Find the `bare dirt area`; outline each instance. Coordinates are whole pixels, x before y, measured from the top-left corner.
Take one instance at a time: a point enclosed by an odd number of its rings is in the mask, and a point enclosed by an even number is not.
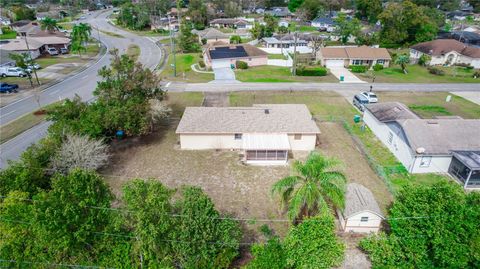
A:
[[[319,125],[320,131],[321,129],[319,151],[327,155],[335,157],[339,159],[345,164],[344,171],[347,177],[347,181],[361,184],[371,190],[383,212],[386,213],[386,209],[393,199],[385,184],[376,174],[371,168],[360,150],[358,149],[350,136],[340,123],[326,122],[321,122]]]
[[[362,269],[371,268],[371,263],[367,256],[363,251],[358,248],[359,242],[366,236],[356,234],[346,233],[342,233],[344,234],[339,234],[340,238],[344,241],[346,247],[344,260],[341,266],[338,267],[338,269]]]

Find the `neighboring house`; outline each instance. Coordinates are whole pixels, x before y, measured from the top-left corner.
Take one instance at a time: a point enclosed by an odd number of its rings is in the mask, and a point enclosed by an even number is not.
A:
[[[237,18],[218,18],[220,19],[215,19],[209,22],[210,27],[221,28],[246,29],[251,29],[253,28],[253,24],[249,21],[245,19]]]
[[[68,48],[70,44],[70,40],[69,38],[54,36],[49,36],[45,37],[28,37],[27,42],[24,37],[19,38],[10,40],[5,40],[8,42],[0,44],[0,49],[12,52],[21,53],[30,53],[31,57],[34,59],[38,57],[42,54],[46,54],[46,50],[52,47],[57,49],[64,48]],[[26,45],[28,41],[28,46]]]
[[[15,61],[10,58],[11,51],[3,50],[5,49],[0,49],[0,67],[13,66],[11,67],[15,66]]]
[[[336,67],[347,67],[351,65],[365,65],[371,67],[376,64],[380,64],[387,68],[390,65],[391,57],[386,48],[378,48],[363,46],[360,47],[326,47],[320,48],[317,54],[317,60],[319,60],[323,66],[326,66],[327,68]]]
[[[472,25],[474,26],[470,26],[464,29],[464,31],[478,33],[476,34],[480,34],[480,27],[478,26]]]
[[[287,48],[294,47],[295,41],[294,39],[289,38],[285,38],[281,36],[277,36],[279,37],[266,37],[261,40],[261,42],[265,48]],[[298,38],[297,39],[296,43],[297,47],[303,47],[307,46],[308,42],[308,41]]]
[[[50,37],[55,36],[64,38],[66,37],[65,33],[58,31],[59,30],[55,31],[42,30],[39,22],[30,22],[29,23],[19,26],[14,27],[12,28],[16,31],[19,36],[24,36],[28,35],[30,37]]]
[[[176,132],[180,137],[180,149],[195,150],[218,149],[243,151],[243,159],[246,163],[255,164],[287,164],[289,151],[310,151],[315,149],[317,138],[320,131],[305,104],[258,104],[251,107],[187,107],[177,128]]]
[[[345,198],[345,209],[342,211],[337,209],[337,213],[342,229],[346,232],[365,233],[378,232],[381,226],[382,221],[384,217],[371,191],[362,185],[355,183],[348,183]]]
[[[60,19],[61,17],[59,13],[60,12],[53,11],[49,11],[47,12],[36,12],[36,19],[39,21],[43,20],[48,17],[49,18],[56,19]]]
[[[323,17],[318,17],[315,19],[311,21],[311,26],[315,27],[322,31],[332,32],[334,31],[337,24],[336,23],[333,18],[330,17],[330,16],[327,16]]]
[[[430,56],[431,60],[426,64],[431,65],[446,65],[465,64],[470,65],[477,69],[480,68],[480,48],[471,47],[452,39],[438,39],[432,41],[420,43],[410,47],[410,58],[413,62],[417,62],[420,57],[425,54]]]
[[[154,15],[150,16],[150,26],[151,30],[155,30],[174,31],[178,31],[180,26],[176,18],[171,18],[156,16],[152,16]]]
[[[267,53],[260,49],[252,45],[248,44],[219,44],[213,43],[205,47],[203,54],[205,63],[207,67],[229,67],[237,61],[242,61],[246,62],[250,66],[254,66],[267,65],[268,60]]]
[[[192,30],[192,33],[196,34],[198,36],[199,40],[200,43],[203,44],[203,40],[207,41],[206,42],[205,44],[210,44],[218,41],[223,42],[227,44],[230,43],[230,36],[214,28],[209,28],[201,31],[196,30]]]
[[[281,27],[287,27],[288,29],[289,25],[289,22],[285,20],[281,20],[278,22],[278,26]]]
[[[476,46],[480,46],[480,34],[474,32],[468,31],[455,31],[451,33],[451,37],[449,38],[459,41],[468,45]]]
[[[265,14],[267,14],[280,18],[284,19],[288,21],[292,20],[293,16],[293,13],[290,12],[288,8],[289,7],[273,7],[268,10],[265,11]]]
[[[394,155],[403,165],[409,173],[448,173],[459,180],[467,188],[480,188],[480,120],[476,119],[471,120],[458,117],[438,117],[434,119],[421,119],[404,105],[397,102],[387,102],[366,105],[363,121],[377,137]]]
[[[0,25],[3,26],[10,26],[11,24],[11,22],[9,18],[3,17],[0,16]]]

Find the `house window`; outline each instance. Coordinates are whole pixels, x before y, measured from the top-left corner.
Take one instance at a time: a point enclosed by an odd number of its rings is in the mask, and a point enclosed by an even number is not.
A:
[[[383,59],[378,59],[377,62],[377,64],[384,64],[385,60]]]
[[[302,134],[294,134],[294,140],[301,140],[302,138]]]
[[[431,162],[432,157],[430,156],[423,156],[422,158],[421,156],[420,167],[429,167]]]
[[[388,143],[391,144],[393,143],[393,133],[391,132],[389,132],[388,137]]]
[[[242,134],[240,133],[238,133],[234,135],[234,139],[237,140],[241,140],[242,138]]]
[[[353,60],[353,65],[362,65],[363,64],[363,60]]]
[[[361,217],[361,222],[368,222],[369,217],[368,216],[366,217]]]

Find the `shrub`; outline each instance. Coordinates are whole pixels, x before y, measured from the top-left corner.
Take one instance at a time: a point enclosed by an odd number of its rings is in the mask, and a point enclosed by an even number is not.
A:
[[[426,66],[429,61],[431,60],[431,57],[428,55],[425,54],[421,55],[418,61],[418,64],[421,66]]]
[[[352,72],[357,73],[362,73],[366,72],[367,68],[367,66],[359,65],[350,65],[349,67]]]
[[[469,70],[473,69],[473,66],[469,65],[471,64],[461,63],[456,63],[458,64],[454,64],[456,65],[454,66],[463,67]]]
[[[201,68],[205,68],[206,65],[205,64],[203,60],[200,60],[198,63]]]
[[[323,76],[327,75],[327,71],[326,68],[321,67],[315,68],[303,68],[305,67],[297,69],[297,76]]]
[[[429,73],[433,74],[434,75],[442,76],[446,73],[444,71],[438,68],[434,67],[429,67],[428,69]]]
[[[373,66],[373,70],[376,71],[384,70],[382,69],[384,68],[382,64],[376,64]]]
[[[248,69],[248,64],[246,62],[242,61],[236,61],[236,68],[241,69]]]
[[[237,35],[234,35],[230,37],[230,44],[238,44],[242,43],[242,41],[241,37]]]
[[[479,78],[480,76],[480,71],[476,71],[473,75],[474,78]]]

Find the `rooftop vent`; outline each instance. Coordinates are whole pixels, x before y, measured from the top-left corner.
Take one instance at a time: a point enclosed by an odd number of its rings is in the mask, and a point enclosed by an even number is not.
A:
[[[265,114],[269,114],[269,109],[265,109],[264,112]]]

